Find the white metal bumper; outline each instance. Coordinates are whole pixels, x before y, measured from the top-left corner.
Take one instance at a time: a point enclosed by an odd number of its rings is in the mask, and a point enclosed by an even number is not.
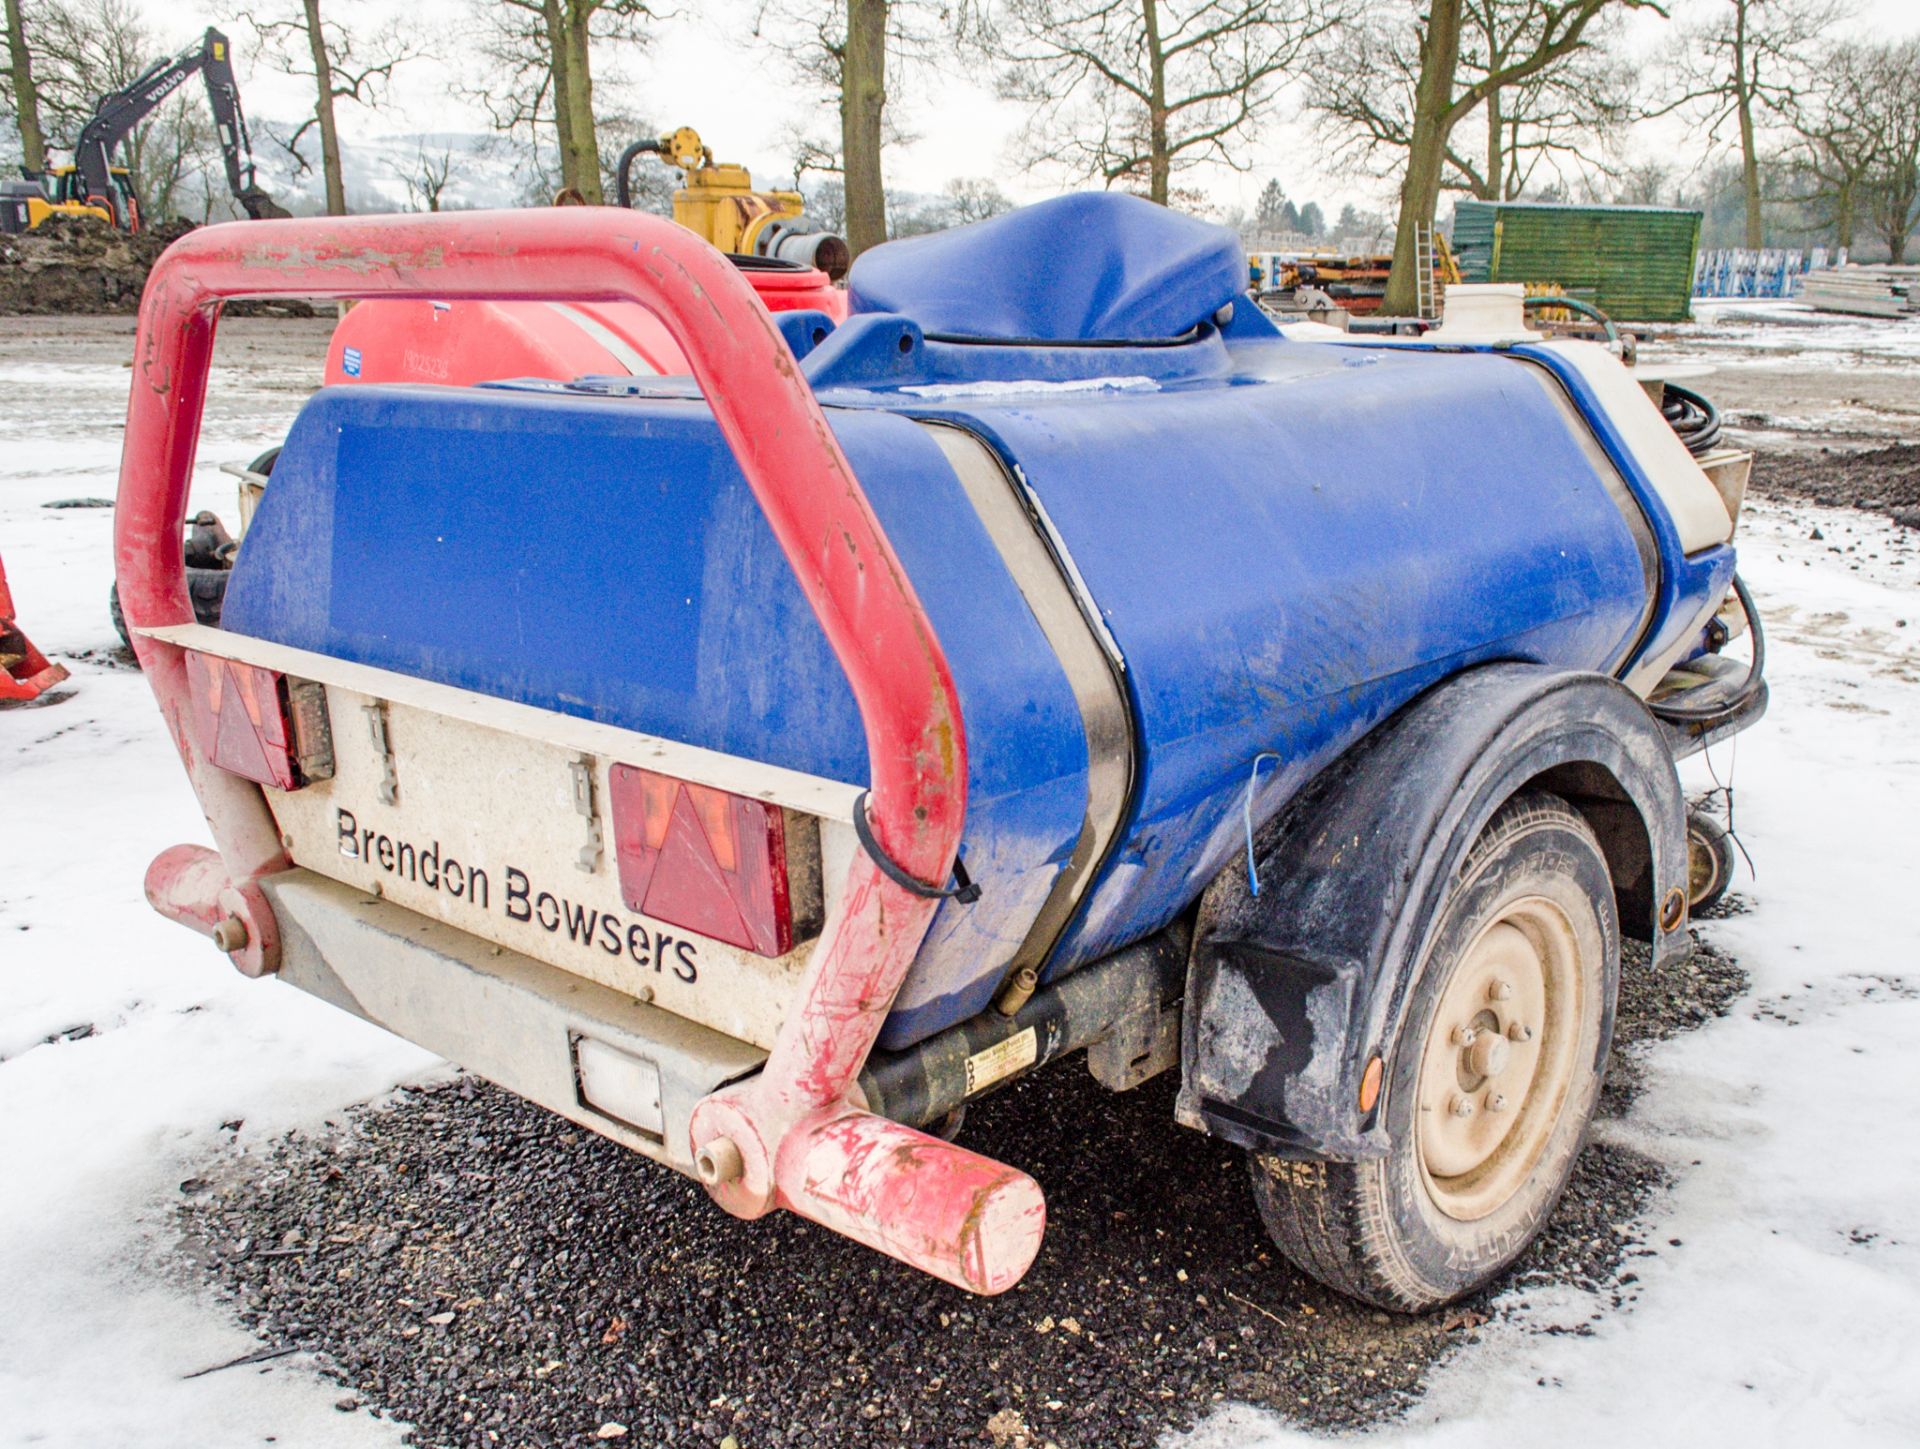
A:
[[[694,1171],[688,1123],[696,1104],[722,1086],[759,1070],[764,1051],[658,1008],[301,868],[260,880],[282,930],[280,979],[413,1041],[559,1114],[684,1172]],[[657,1116],[645,1098],[655,1079],[657,1073]]]

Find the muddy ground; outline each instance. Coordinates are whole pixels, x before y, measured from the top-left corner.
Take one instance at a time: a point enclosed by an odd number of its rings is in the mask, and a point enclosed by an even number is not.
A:
[[[1752,487],[1764,496],[1805,500],[1825,505],[1854,507],[1881,513],[1910,529],[1920,530],[1920,444],[1896,443],[1878,447],[1861,448],[1830,444],[1790,449],[1766,448],[1757,452]]]
[[[171,242],[195,228],[190,222],[166,221],[133,235],[97,219],[55,215],[33,231],[0,238],[0,316],[135,314],[150,268]],[[311,316],[314,309],[303,301],[283,303],[239,303],[233,310],[250,315]]]

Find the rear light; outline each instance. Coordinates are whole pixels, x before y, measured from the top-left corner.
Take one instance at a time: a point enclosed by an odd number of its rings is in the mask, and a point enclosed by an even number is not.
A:
[[[768,803],[626,765],[614,765],[610,777],[615,849],[623,900],[631,910],[770,958],[782,956],[819,925],[820,910],[818,826],[815,820]]]
[[[262,785],[290,791],[333,775],[333,752],[323,687],[310,681],[290,679],[278,672],[189,650],[185,655],[194,725],[213,765]]]

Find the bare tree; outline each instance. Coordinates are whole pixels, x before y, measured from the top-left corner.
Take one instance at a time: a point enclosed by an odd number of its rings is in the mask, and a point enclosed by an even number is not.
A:
[[[1734,126],[1740,162],[1746,247],[1758,250],[1765,242],[1760,150],[1762,130],[1789,118],[1810,85],[1809,68],[1817,45],[1850,8],[1843,0],[1714,0],[1675,36],[1672,61],[1674,96],[1654,114],[1684,111],[1696,117],[1710,139],[1722,142],[1727,125]]]
[[[926,234],[990,219],[1012,209],[1013,203],[992,181],[982,178],[955,178],[947,182],[937,196],[889,194],[888,201],[890,235],[895,238]]]
[[[1027,163],[1141,192],[1155,202],[1169,204],[1176,174],[1208,160],[1244,170],[1243,146],[1274,105],[1282,84],[1313,42],[1341,21],[1338,0],[1006,0],[988,44],[1000,61],[1000,94],[1031,106],[1034,119],[1024,133]]]
[[[1920,219],[1920,39],[1911,39],[1880,48],[1870,71],[1871,122],[1879,137],[1879,159],[1868,189],[1871,217],[1895,264],[1904,264],[1910,238]]]
[[[235,215],[231,194],[224,183],[217,131],[204,96],[190,89],[171,98],[136,138],[141,145],[133,171],[145,215],[151,220],[181,216],[204,223],[216,215]]]
[[[1886,140],[1876,120],[1876,49],[1866,45],[1844,42],[1827,48],[1814,68],[1810,87],[1796,98],[1789,119],[1798,141],[1789,157],[1790,167],[1809,188],[1802,199],[1824,213],[1838,247],[1853,248],[1857,224]]]
[[[1600,13],[1571,52],[1542,69],[1513,78],[1514,63],[1538,46],[1548,14],[1533,0],[1463,0],[1456,84],[1482,101],[1457,118],[1443,139],[1441,191],[1461,191],[1483,200],[1514,200],[1543,184],[1588,183],[1613,171],[1612,148],[1634,113],[1632,69],[1606,48],[1615,15]],[[1386,174],[1404,165],[1412,146],[1424,37],[1418,16],[1389,12],[1330,39],[1317,63],[1308,101],[1345,154]]]
[[[1567,87],[1553,84],[1553,75],[1594,46],[1595,22],[1608,13],[1644,8],[1666,13],[1652,0],[1434,0],[1409,21],[1404,12],[1343,32],[1322,49],[1323,70],[1315,82],[1311,103],[1360,155],[1405,155],[1392,271],[1383,308],[1405,315],[1415,310],[1415,232],[1434,220],[1440,193],[1452,184],[1500,196],[1509,195],[1513,164],[1531,155],[1535,162],[1572,143],[1566,134]],[[1483,171],[1452,143],[1458,128],[1497,96],[1500,108],[1486,111],[1487,163]]]
[[[806,214],[820,229],[845,236],[845,199],[844,184],[837,176],[804,188]]]
[[[830,140],[803,125],[788,134],[797,179],[808,170],[840,174],[844,209],[842,231],[854,255],[886,240],[889,232],[883,156],[887,148],[904,140],[889,102],[888,76],[926,60],[940,38],[967,34],[973,22],[972,0],[944,4],[937,0],[758,0],[751,38],[769,45],[795,68],[804,86],[832,102],[837,125]]]
[[[453,166],[451,147],[443,147],[437,156],[429,154],[423,145],[417,151],[412,169],[400,174],[413,209],[436,213],[442,209],[443,198],[450,184]]]
[[[993,218],[1013,209],[1013,201],[988,178],[952,178],[943,186],[943,199],[950,218],[949,225],[965,225]]]
[[[21,144],[23,164],[28,171],[38,173],[44,169],[46,162],[45,137],[41,127],[39,95],[33,72],[32,59],[20,0],[5,0],[5,18],[9,51],[8,90],[7,99],[14,116]]]
[[[47,143],[70,150],[104,94],[129,85],[155,58],[158,45],[133,0],[52,0],[37,7],[29,40],[39,64],[36,86]],[[138,153],[140,138],[137,132],[128,142],[128,153]]]
[[[1633,68],[1609,49],[1620,15],[1602,11],[1587,29],[1585,41],[1557,62],[1520,79],[1489,88],[1482,110],[1466,124],[1478,127],[1483,143],[1478,156],[1459,142],[1460,130],[1448,139],[1447,158],[1471,195],[1484,200],[1514,200],[1546,181],[1564,188],[1574,179],[1584,183],[1612,174],[1614,145],[1636,115]],[[1470,44],[1463,53],[1463,72],[1471,81],[1507,70],[1533,43],[1538,12],[1529,0],[1465,0],[1471,20]]]
[[[1673,192],[1672,168],[1661,160],[1647,159],[1621,166],[1609,175],[1603,198],[1610,204],[1626,206],[1659,206],[1667,204]]]
[[[574,191],[590,204],[602,203],[610,173],[598,141],[601,130],[616,128],[620,118],[608,114],[596,99],[595,50],[614,44],[636,53],[649,43],[651,24],[661,17],[646,0],[476,0],[474,11],[479,25],[475,48],[486,64],[485,74],[466,88],[469,96],[485,106],[495,131],[524,142],[536,181],[550,192],[556,188]],[[541,151],[550,126],[556,167],[549,170]]]
[[[321,0],[300,0],[297,12],[242,13],[276,63],[287,74],[309,78],[314,88],[314,109],[289,136],[278,138],[301,174],[313,169],[301,145],[310,131],[318,130],[327,214],[344,215],[348,209],[335,102],[345,100],[371,108],[383,103],[394,69],[420,53],[420,42],[397,23],[350,25],[321,12]]]

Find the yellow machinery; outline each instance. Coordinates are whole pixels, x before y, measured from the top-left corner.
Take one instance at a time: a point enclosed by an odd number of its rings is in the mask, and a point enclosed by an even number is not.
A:
[[[10,179],[0,182],[0,231],[12,233],[33,230],[53,216],[89,217],[114,225],[114,210],[106,205],[85,200],[77,166],[70,165],[48,168],[42,180]],[[123,215],[137,214],[129,172],[122,166],[111,170],[112,184]]]
[[[628,207],[632,201],[630,169],[637,156],[653,153],[682,173],[682,184],[673,195],[673,219],[724,252],[743,257],[761,257],[815,267],[837,280],[844,275],[852,257],[843,238],[810,228],[804,217],[804,198],[795,190],[755,190],[749,169],[736,163],[717,163],[695,128],[681,127],[665,137],[642,139],[627,147],[618,161],[616,194],[619,206]]]
[[[288,215],[256,182],[255,168],[226,36],[210,27],[197,43],[173,57],[155,63],[123,87],[101,96],[75,143],[73,164],[0,183],[0,232],[31,231],[53,215],[91,216],[130,232],[142,230],[139,208],[128,168],[110,164],[113,153],[161,103],[196,72],[204,80],[230,191],[252,219]]]

